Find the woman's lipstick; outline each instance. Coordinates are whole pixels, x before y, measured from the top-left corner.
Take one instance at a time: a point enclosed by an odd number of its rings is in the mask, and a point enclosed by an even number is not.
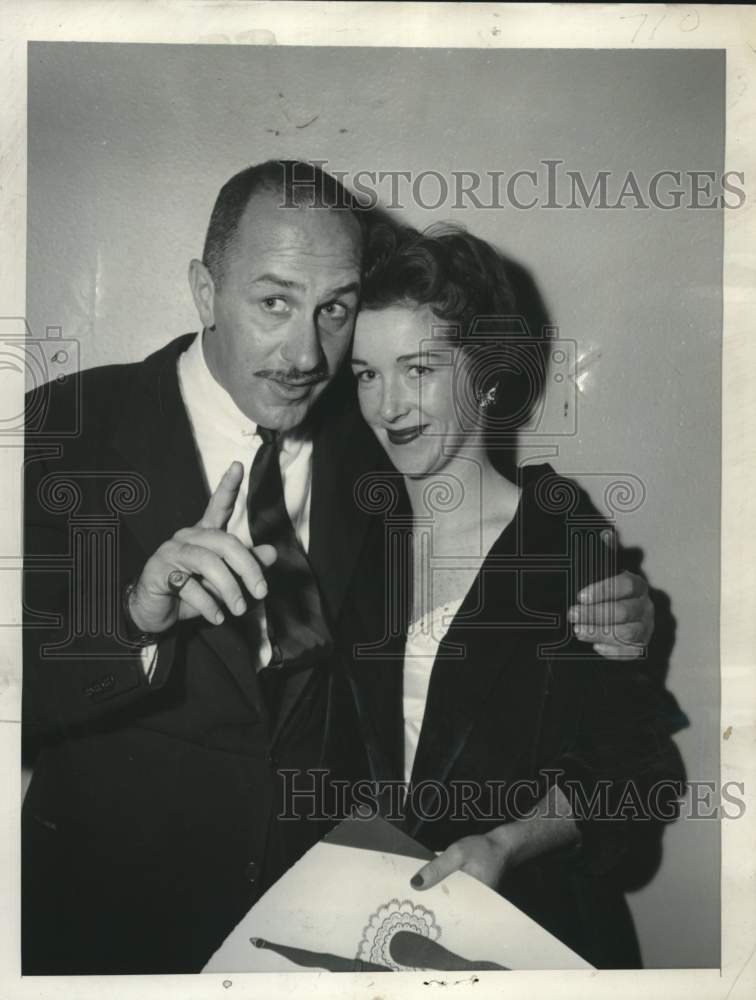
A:
[[[396,430],[386,429],[387,436],[390,442],[395,445],[405,445],[415,440],[423,431],[428,425],[427,424],[400,430]]]

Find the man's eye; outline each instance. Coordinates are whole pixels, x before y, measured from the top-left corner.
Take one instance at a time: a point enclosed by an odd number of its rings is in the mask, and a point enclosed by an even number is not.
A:
[[[341,303],[335,301],[334,303],[330,303],[322,307],[321,313],[325,314],[327,318],[334,320],[342,320],[348,315],[348,308]]]
[[[272,314],[280,314],[286,312],[288,309],[288,304],[287,300],[279,296],[271,296],[263,299],[261,304],[264,310],[265,311]]]
[[[421,365],[413,365],[408,368],[408,374],[414,378],[421,378],[429,374],[434,370],[429,367]]]

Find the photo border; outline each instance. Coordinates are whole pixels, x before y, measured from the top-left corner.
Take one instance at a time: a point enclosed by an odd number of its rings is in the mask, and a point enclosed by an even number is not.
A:
[[[721,781],[744,782],[746,813],[737,823],[722,822],[722,969],[646,970],[639,972],[516,972],[447,976],[447,984],[477,997],[500,996],[503,985],[512,999],[547,991],[552,1000],[573,996],[605,998],[609,988],[616,1000],[638,996],[715,1000],[752,996],[756,985],[756,805],[752,791],[756,784],[756,614],[756,529],[753,427],[756,423],[756,397],[751,384],[756,365],[756,339],[751,328],[756,296],[756,226],[749,187],[756,170],[754,99],[756,92],[756,13],[753,6],[579,5],[411,3],[308,3],[112,0],[106,3],[5,0],[1,46],[5,98],[0,109],[4,153],[0,170],[0,262],[0,317],[25,315],[27,41],[167,42],[172,44],[402,46],[406,47],[726,49],[727,64],[725,169],[745,172],[746,203],[738,212],[725,212],[723,379],[721,659]],[[0,941],[0,985],[4,996],[45,999],[70,995],[82,1000],[99,995],[198,998],[252,996],[292,996],[304,989],[312,998],[341,996],[375,998],[428,996],[436,986],[428,974],[403,973],[388,977],[318,974],[127,977],[20,977],[19,879],[20,741],[20,626],[0,635],[0,739],[6,791],[0,813],[0,896],[4,901],[6,933]],[[4,552],[21,552],[21,501],[5,489]],[[0,596],[15,621],[21,621],[16,574],[3,574]],[[22,449],[3,447],[4,482],[20,482]],[[19,413],[24,385],[19,379]]]

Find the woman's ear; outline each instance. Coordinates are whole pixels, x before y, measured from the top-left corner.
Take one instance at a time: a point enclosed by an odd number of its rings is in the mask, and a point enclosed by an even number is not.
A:
[[[191,292],[203,327],[210,328],[214,326],[215,322],[214,312],[215,286],[212,276],[206,266],[199,259],[194,259],[190,262],[188,275]]]

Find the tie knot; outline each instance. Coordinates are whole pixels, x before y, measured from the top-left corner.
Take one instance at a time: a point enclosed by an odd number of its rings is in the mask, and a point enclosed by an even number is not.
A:
[[[264,444],[272,444],[276,443],[277,437],[277,432],[258,425],[257,432]]]

